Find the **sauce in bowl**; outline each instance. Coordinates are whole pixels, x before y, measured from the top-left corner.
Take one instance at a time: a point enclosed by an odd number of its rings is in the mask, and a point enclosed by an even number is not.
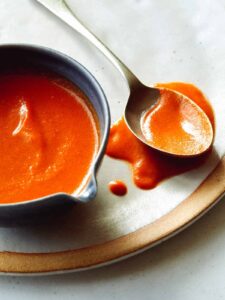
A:
[[[98,122],[94,110],[84,94],[70,82],[56,75],[31,72],[0,74],[0,190],[0,203],[11,203],[34,199],[51,194],[59,192],[72,193],[81,189],[87,181],[90,167],[99,145],[99,137]]]

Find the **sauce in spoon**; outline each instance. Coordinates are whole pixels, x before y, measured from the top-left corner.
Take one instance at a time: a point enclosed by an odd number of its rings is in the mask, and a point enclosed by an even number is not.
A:
[[[128,128],[123,118],[122,118],[112,126],[106,153],[111,157],[124,160],[130,163],[132,167],[133,179],[135,184],[140,188],[145,189],[149,189],[153,188],[164,179],[174,176],[195,168],[203,164],[208,156],[209,151],[200,156],[191,158],[182,158],[169,156],[159,151],[152,149],[143,143],[133,135],[133,134]],[[191,84],[177,82],[175,83],[156,84],[157,87],[163,87],[177,91],[189,97],[193,101],[205,112],[214,128],[214,114],[211,106],[206,98],[198,88]],[[170,114],[169,110],[167,114]],[[161,128],[162,132],[163,128]]]
[[[212,130],[212,126],[208,118],[202,112],[194,102],[180,94],[181,98],[169,90],[162,89],[160,92],[161,96],[160,99],[152,108],[145,112],[141,120],[141,126],[142,132],[148,144],[158,150],[181,156],[201,154],[209,148],[212,142],[212,138],[213,134]]]

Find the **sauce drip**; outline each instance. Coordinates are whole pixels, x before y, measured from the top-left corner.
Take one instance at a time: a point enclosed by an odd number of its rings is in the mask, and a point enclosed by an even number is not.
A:
[[[178,155],[191,155],[200,154],[207,150],[210,146],[212,141],[212,125],[207,117],[198,107],[195,103],[183,97],[175,94],[169,90],[160,90],[161,97],[160,100],[150,109],[144,114],[141,120],[141,126],[142,132],[146,140],[150,145],[159,150]]]
[[[172,157],[150,148],[136,138],[128,128],[123,118],[122,118],[114,124],[111,129],[109,140],[106,152],[108,156],[118,159],[124,160],[130,163],[132,167],[133,178],[134,182],[139,188],[146,189],[154,188],[160,182],[165,179],[182,173],[200,166],[205,161],[208,156],[208,152],[198,157],[190,158],[182,158]],[[173,83],[158,84],[155,86],[168,88],[182,93],[190,98],[202,108],[208,117],[214,128],[214,116],[212,108],[208,101],[198,88],[191,84],[181,83],[177,82]]]
[[[127,188],[124,182],[117,180],[115,181],[113,181],[109,182],[109,190],[114,194],[118,196],[124,196],[127,192]]]
[[[98,146],[98,129],[92,109],[82,93],[70,83],[53,75],[49,76],[33,73],[1,74],[0,81],[0,203],[18,202],[33,199],[57,192],[65,192],[70,193],[80,189],[85,182],[89,169]]]

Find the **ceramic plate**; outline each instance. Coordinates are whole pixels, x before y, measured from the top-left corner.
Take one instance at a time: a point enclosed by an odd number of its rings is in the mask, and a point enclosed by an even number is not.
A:
[[[170,1],[126,0],[118,2],[113,0],[74,1],[70,0],[68,3],[84,23],[94,32],[126,63],[143,82],[150,84],[157,82],[179,81],[192,82],[201,88],[210,100],[215,110],[217,129],[213,152],[206,164],[200,168],[165,181],[153,190],[144,191],[135,187],[132,181],[130,169],[126,163],[105,157],[98,175],[99,192],[96,200],[85,205],[77,206],[55,223],[30,227],[0,228],[0,271],[6,273],[38,274],[86,269],[110,263],[142,251],[164,240],[184,228],[205,212],[221,197],[225,190],[225,160],[223,156],[225,152],[225,107],[224,103],[225,95],[225,40],[221,38],[225,34],[224,1],[208,1],[206,6],[201,0],[185,1]],[[109,101],[113,122],[121,116],[128,96],[126,85],[120,75],[95,48],[35,2],[27,0],[13,1],[2,0],[0,6],[0,43],[27,43],[38,44],[54,48],[70,55],[89,69],[101,84]],[[128,193],[123,199],[108,193],[107,183],[114,179],[122,179],[128,186]]]

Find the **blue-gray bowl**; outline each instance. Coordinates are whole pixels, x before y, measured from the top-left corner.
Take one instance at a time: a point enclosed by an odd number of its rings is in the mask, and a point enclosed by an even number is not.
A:
[[[92,104],[98,118],[100,126],[100,144],[99,149],[93,162],[90,169],[90,177],[85,187],[80,194],[76,195],[72,194],[60,193],[48,195],[44,197],[32,200],[22,202],[5,204],[0,204],[0,225],[8,225],[20,223],[28,223],[32,220],[36,219],[36,217],[40,220],[45,216],[69,207],[75,203],[85,203],[95,198],[97,191],[96,174],[105,151],[110,127],[110,113],[108,104],[102,88],[90,72],[79,63],[66,55],[54,50],[45,47],[29,45],[15,45],[0,45],[0,72],[5,69],[22,68],[32,68],[48,72],[53,72],[69,80],[81,89]]]

